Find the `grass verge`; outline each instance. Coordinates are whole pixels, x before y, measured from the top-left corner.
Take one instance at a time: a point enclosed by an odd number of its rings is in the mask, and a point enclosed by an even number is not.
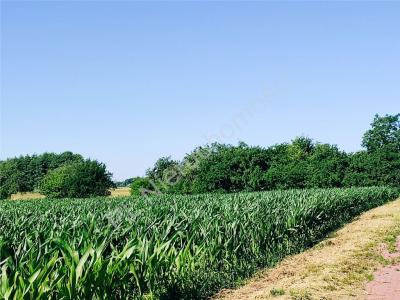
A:
[[[396,237],[400,235],[400,199],[364,213],[349,224],[340,229],[312,248],[302,253],[290,257],[284,260],[274,268],[265,270],[260,272],[239,289],[222,291],[216,298],[228,300],[253,299],[284,299],[301,300],[324,299],[363,299],[365,295],[364,288],[367,282],[373,280],[373,272],[381,266],[394,263],[394,260],[387,260],[378,252],[381,245],[386,244],[389,250],[394,249]]]

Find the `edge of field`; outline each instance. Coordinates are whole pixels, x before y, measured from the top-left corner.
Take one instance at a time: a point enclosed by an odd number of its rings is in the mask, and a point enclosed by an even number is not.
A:
[[[20,193],[12,194],[10,198],[12,200],[29,200],[40,199],[45,198],[45,196],[37,192],[28,192],[24,193]],[[109,197],[125,197],[130,196],[130,188],[128,187],[121,187],[119,188],[112,189],[110,190],[111,194],[110,193]]]
[[[214,297],[214,299],[234,300],[249,299],[286,299],[301,300],[324,299],[364,299],[366,295],[365,288],[366,283],[373,280],[373,272],[382,266],[392,264],[393,261],[385,259],[379,252],[380,247],[385,243],[391,249],[395,248],[396,237],[400,235],[400,198],[389,203],[364,213],[353,221],[330,235],[326,239],[307,251],[286,258],[274,268],[262,270],[249,280],[241,288],[230,290],[223,290]]]

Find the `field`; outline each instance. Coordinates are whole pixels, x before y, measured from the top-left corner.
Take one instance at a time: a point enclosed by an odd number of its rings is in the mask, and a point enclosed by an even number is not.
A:
[[[208,194],[193,196],[164,196],[151,199],[109,198],[19,201],[4,201],[0,203],[0,267],[2,271],[0,291],[0,298],[64,298],[68,299],[85,298],[187,299],[206,298],[222,288],[231,287],[263,267],[273,266],[289,254],[297,253],[315,244],[329,233],[362,212],[397,198],[400,193],[397,189],[379,187],[371,188],[298,190],[229,194]]]
[[[36,199],[40,199],[45,198],[45,196],[39,193],[35,192],[28,192],[26,193],[18,193],[11,195],[11,200],[17,200]],[[110,192],[111,192],[110,197],[125,197],[130,195],[130,188],[128,187],[123,187],[119,188],[111,189]]]
[[[130,196],[130,188],[128,187],[121,187],[119,188],[111,189],[111,192],[110,197],[123,197]]]
[[[385,289],[386,299],[398,299],[389,291],[398,290],[398,274],[400,259],[399,252],[395,250],[400,246],[396,239],[400,234],[400,199],[397,200],[367,211],[350,223],[332,233],[325,239],[310,249],[301,253],[287,257],[274,268],[266,269],[260,271],[244,285],[237,289],[222,291],[216,298],[222,300],[257,300],[329,299],[335,300],[342,299],[366,300],[370,299],[383,300],[382,294],[376,294],[377,290],[371,289],[371,284]],[[390,268],[394,269],[394,277],[383,279],[378,277],[383,271],[386,276],[389,272]],[[389,249],[389,254],[384,253],[383,249]]]
[[[11,196],[11,200],[19,200],[36,199],[40,199],[45,198],[45,196],[37,192],[27,192],[25,193],[20,193],[12,194]]]

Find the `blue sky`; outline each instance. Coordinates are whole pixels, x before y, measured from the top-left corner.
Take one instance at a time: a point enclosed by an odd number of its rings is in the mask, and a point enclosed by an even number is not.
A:
[[[400,112],[400,2],[123,2],[46,2],[40,1],[16,2],[1,2],[1,159],[32,153],[73,151],[106,163],[116,180],[143,174],[159,157],[167,155],[180,159],[196,146],[215,140],[232,144],[242,140],[249,144],[266,146],[290,140],[299,135],[306,135],[322,142],[334,143],[344,150],[353,151],[360,149],[361,138],[375,114],[392,114]]]

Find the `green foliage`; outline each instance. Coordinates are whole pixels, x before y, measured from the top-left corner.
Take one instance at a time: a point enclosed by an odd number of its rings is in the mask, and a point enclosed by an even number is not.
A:
[[[161,193],[184,194],[194,194],[212,192],[219,192],[260,191],[277,189],[353,187],[386,185],[400,187],[400,114],[392,116],[375,116],[371,129],[365,133],[362,143],[368,150],[347,154],[334,145],[315,143],[312,139],[305,137],[297,137],[290,143],[279,144],[266,148],[249,146],[242,142],[235,146],[216,143],[202,147],[198,147],[180,162],[172,160],[168,157],[159,159],[153,168],[146,173]]]
[[[135,178],[129,178],[123,181],[116,181],[115,184],[116,187],[127,187],[131,185],[134,179]]]
[[[229,145],[217,144],[210,145],[204,157],[198,158],[196,165],[192,169],[190,173],[192,179],[188,186],[188,190],[192,193],[217,192],[230,192],[247,191],[262,190],[264,186],[263,173],[269,167],[270,152],[260,147],[250,147],[241,142],[237,147]]]
[[[305,188],[307,185],[307,160],[314,148],[314,143],[309,139],[304,137],[300,137],[293,140],[291,144],[283,144],[275,147],[275,154],[274,154],[271,166],[266,172],[265,176],[267,183],[268,189],[280,189],[301,188]]]
[[[148,177],[154,181],[163,181],[168,180],[168,173],[173,173],[179,166],[179,162],[172,160],[171,157],[163,157],[159,159],[158,159],[154,165],[153,168],[147,170],[146,174]]]
[[[270,294],[273,296],[281,296],[285,294],[285,293],[284,289],[280,288],[274,288],[270,290]]]
[[[386,115],[382,117],[376,115],[371,125],[372,128],[365,133],[363,137],[362,144],[369,152],[375,152],[383,149],[388,150],[400,152],[400,114],[392,115]]]
[[[111,179],[111,174],[106,169],[105,165],[94,160],[86,160],[84,161],[67,164],[49,172],[40,182],[39,189],[41,193],[50,198],[70,198],[81,197],[79,198],[109,195],[109,188],[114,187],[114,185]]]
[[[399,189],[381,187],[366,188],[276,191],[268,192],[225,194],[207,194],[192,196],[181,196],[167,195],[150,198],[140,197],[132,202],[132,198],[112,199],[79,199],[16,201],[3,201],[0,205],[0,298],[17,299],[205,299],[223,287],[232,287],[236,282],[253,274],[257,269],[274,265],[287,255],[299,252],[313,245],[326,235],[362,212],[391,200],[399,196]]]
[[[344,186],[350,187],[351,186],[371,186],[378,185],[395,186],[400,187],[400,152],[391,150],[391,147],[388,148],[384,147],[381,150],[370,153],[366,151],[362,151],[355,153],[350,156],[350,163],[343,182]]]
[[[287,150],[288,154],[288,158],[293,161],[304,160],[308,158],[313,152],[315,148],[315,145],[311,138],[300,136],[302,137],[296,137],[288,147]]]
[[[148,195],[150,195],[156,192],[156,189],[155,184],[152,180],[147,177],[137,177],[135,178],[134,178],[130,186],[131,194],[132,196],[137,197]]]
[[[187,188],[184,193],[256,191],[279,189],[302,188],[312,187],[317,188],[341,187],[348,163],[347,154],[339,150],[336,146],[314,143],[311,139],[304,137],[298,137],[289,144],[280,144],[267,148],[251,147],[241,143],[237,146],[218,144],[213,144],[202,149],[207,149],[206,154],[197,160],[195,167],[188,173],[183,172],[182,186]]]
[[[311,155],[309,157],[307,161],[307,182],[306,186],[310,188],[318,187],[318,188],[341,187],[348,168],[348,155],[344,152],[339,150],[337,146],[326,144],[316,144]]]
[[[169,194],[174,193],[177,188],[176,185],[182,178],[182,167],[180,162],[171,159],[171,157],[163,157],[158,159],[152,168],[146,171],[146,180],[148,180],[150,184],[147,184],[146,189],[150,191],[155,191]],[[181,191],[180,187],[179,189],[180,193]],[[134,191],[131,192],[134,193]]]
[[[16,171],[18,167],[15,161],[8,160],[0,163],[0,199],[3,199],[8,197],[12,194],[17,192],[20,189],[24,189],[20,187],[20,181],[18,175]]]
[[[50,153],[45,153],[41,155],[23,156],[6,160],[0,162],[0,199],[8,198],[11,194],[19,192],[30,192],[35,190],[42,179],[50,170],[53,170],[65,164],[84,160],[81,155],[65,152],[60,154]]]

